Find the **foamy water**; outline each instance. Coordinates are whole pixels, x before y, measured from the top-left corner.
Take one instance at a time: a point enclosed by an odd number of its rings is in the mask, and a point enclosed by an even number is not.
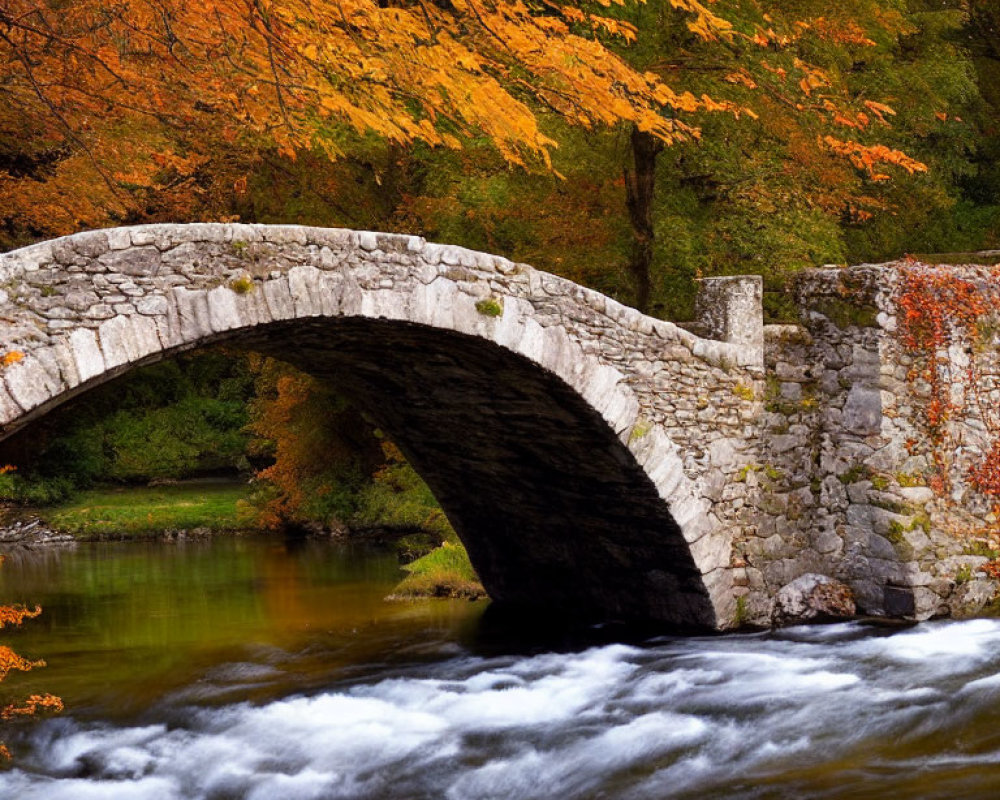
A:
[[[608,645],[579,652],[490,658],[461,655],[421,666],[372,668],[370,676],[349,686],[254,705],[246,703],[207,708],[167,699],[136,724],[123,726],[61,718],[42,722],[14,743],[22,752],[16,767],[0,776],[0,797],[28,800],[101,800],[391,798],[449,798],[457,800],[528,798],[810,797],[993,797],[1000,783],[1000,623],[982,621],[933,623],[894,633],[853,625],[793,629],[778,634],[656,641],[640,646]],[[237,667],[266,681],[268,670],[251,664]]]

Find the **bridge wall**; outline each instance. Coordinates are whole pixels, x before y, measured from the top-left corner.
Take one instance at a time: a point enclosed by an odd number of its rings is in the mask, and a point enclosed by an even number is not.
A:
[[[948,452],[937,452],[921,422],[928,389],[910,378],[914,357],[900,347],[896,330],[895,265],[811,271],[798,284],[802,326],[760,326],[760,279],[706,280],[700,306],[703,337],[646,316],[583,287],[508,260],[411,237],[291,226],[163,225],[81,233],[0,256],[0,329],[4,351],[19,350],[27,357],[0,372],[0,440],[63,401],[132,367],[182,350],[222,341],[272,352],[347,386],[375,407],[392,397],[396,412],[384,412],[460,527],[492,531],[470,549],[498,595],[522,597],[523,576],[536,567],[535,584],[571,579],[574,558],[581,581],[593,584],[588,599],[616,613],[720,627],[749,622],[768,624],[780,589],[806,573],[829,575],[848,584],[864,612],[920,618],[973,611],[992,598],[997,586],[981,568],[999,547],[993,503],[970,486],[968,471],[993,445],[988,405],[1000,406],[1000,388],[974,392],[966,383],[969,358],[996,359],[997,341],[974,355],[957,349],[938,355],[949,362],[956,395],[979,398],[949,420]],[[466,476],[477,485],[478,506],[447,492]],[[545,543],[524,533],[530,519],[544,520]],[[945,464],[947,491],[930,488],[939,465]],[[524,513],[498,522],[507,505]],[[506,394],[489,381],[505,374]],[[979,372],[1000,375],[1000,364]]]
[[[490,459],[550,464],[546,474],[562,476],[560,485],[535,487],[539,495],[550,489],[549,547],[525,568],[549,559],[567,565],[591,540],[593,564],[620,562],[624,576],[632,569],[637,583],[610,606],[625,615],[642,615],[715,626],[732,625],[737,615],[732,586],[732,543],[746,520],[747,487],[734,479],[754,456],[753,430],[759,413],[760,343],[710,340],[643,315],[593,291],[505,259],[405,236],[297,227],[207,224],[147,226],[81,233],[0,256],[0,306],[5,350],[21,350],[27,357],[0,373],[0,431],[5,437],[68,398],[140,364],[186,349],[223,341],[269,350],[327,374],[349,374],[393,356],[393,349],[375,345],[394,342],[422,363],[395,365],[412,376],[411,384],[388,385],[370,371],[356,395],[403,400],[413,415],[397,419],[400,429],[447,426],[447,419],[426,406],[455,399],[452,418],[462,413],[461,394],[437,383],[449,376],[468,387],[467,401],[488,403],[489,393],[473,374],[516,369],[497,355],[499,347],[558,380],[548,390],[545,376],[520,367],[525,386],[520,413],[493,401],[490,431],[520,430],[520,441],[509,438],[502,453],[483,439],[479,487],[486,487]],[[446,364],[447,353],[429,356],[434,340],[414,333],[407,325],[468,337],[484,346],[466,348],[463,362]],[[586,519],[596,493],[610,498],[599,514],[616,536],[604,536]],[[407,453],[419,462],[422,446],[460,453],[461,441],[422,438]],[[356,329],[322,327],[321,320],[373,320],[397,325]],[[493,507],[504,515],[503,481],[518,486],[514,473],[495,477]],[[517,593],[516,579],[483,576],[501,594]],[[500,557],[484,545],[469,548],[480,567]],[[608,457],[607,480],[583,478]],[[434,489],[443,489],[433,463],[421,462]],[[679,536],[686,549],[671,557],[671,537]],[[462,505],[456,497],[449,514],[461,523]],[[562,417],[554,399],[567,386]],[[464,509],[482,525],[486,511]],[[490,541],[515,536],[510,525]],[[471,438],[475,433],[471,416],[463,421]],[[571,497],[578,498],[580,509],[574,519]],[[600,578],[590,581],[600,596]]]
[[[915,376],[927,361],[902,347],[897,329],[899,264],[808,271],[799,279],[797,294],[803,325],[766,327],[766,374],[759,432],[759,460],[744,478],[755,486],[755,520],[734,552],[736,593],[743,595],[747,619],[763,623],[770,619],[774,597],[781,588],[805,573],[821,573],[849,584],[863,612],[916,619],[974,614],[993,599],[998,585],[981,567],[1000,551],[993,500],[975,490],[968,473],[990,450],[994,438],[986,417],[1000,406],[1000,381],[976,388],[969,385],[969,360],[979,359],[979,376],[1000,373],[996,324],[977,353],[960,346],[936,354],[949,378],[955,406],[942,441],[933,440],[924,421],[924,411],[931,398],[929,385]],[[977,281],[993,279],[984,268],[953,267],[954,275]]]

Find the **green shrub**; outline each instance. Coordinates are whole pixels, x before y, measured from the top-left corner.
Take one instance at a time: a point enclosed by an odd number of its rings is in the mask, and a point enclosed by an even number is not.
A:
[[[409,574],[393,591],[392,598],[399,599],[418,597],[446,597],[475,599],[485,597],[485,592],[470,562],[465,548],[459,543],[445,542],[439,547],[403,568]]]

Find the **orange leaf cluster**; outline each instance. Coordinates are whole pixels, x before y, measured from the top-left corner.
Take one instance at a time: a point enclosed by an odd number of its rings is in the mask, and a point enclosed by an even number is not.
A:
[[[38,660],[32,661],[21,656],[5,645],[0,645],[0,681],[6,678],[9,672],[13,670],[25,671],[29,671],[34,668],[44,666],[46,662]]]
[[[975,323],[997,300],[993,292],[972,281],[956,276],[948,270],[917,265],[902,265],[896,299],[899,310],[898,333],[901,344],[910,351],[924,356],[929,364],[919,376],[927,380],[931,388],[931,397],[924,409],[927,424],[934,437],[940,438],[943,424],[952,413],[949,365],[947,349],[958,338],[974,342],[978,340],[978,330]]]
[[[879,171],[879,166],[886,164],[900,167],[909,173],[926,172],[927,166],[902,152],[883,145],[866,145],[853,141],[842,141],[828,135],[821,138],[821,142],[833,153],[846,157],[858,169],[866,173],[871,180],[878,182],[890,180],[889,175]]]
[[[835,44],[871,47],[876,46],[877,42],[870,38],[862,27],[852,20],[832,20],[826,17],[813,18],[810,27],[822,38]]]
[[[0,628],[7,627],[15,627],[21,625],[25,619],[29,619],[37,617],[41,613],[41,609],[38,605],[33,609],[28,609],[20,605],[13,606],[0,606]]]
[[[63,701],[58,697],[47,693],[41,695],[33,694],[20,704],[11,704],[0,709],[0,720],[6,720],[18,716],[32,716],[42,711],[54,713],[61,713],[64,709]]]
[[[15,703],[0,707],[0,720],[6,720],[16,716],[31,716],[42,710],[58,712],[63,710],[63,704],[60,698],[50,694],[33,694],[20,704]],[[27,671],[46,665],[43,660],[32,660],[24,658],[5,645],[0,645],[0,683],[14,670]],[[0,605],[0,628],[7,626],[18,626],[26,619],[37,617],[41,612],[39,606],[29,610],[22,606],[12,606]],[[0,759],[10,759],[10,753],[7,747],[0,742]],[[0,555],[0,565],[6,560]]]
[[[341,154],[341,138],[331,126],[340,126],[400,143],[422,141],[435,146],[458,147],[462,136],[486,136],[511,163],[547,162],[554,142],[540,131],[534,112],[518,96],[532,96],[573,123],[589,126],[631,121],[669,142],[690,138],[694,130],[663,111],[706,110],[706,103],[673,91],[658,76],[636,72],[595,37],[597,32],[632,41],[637,33],[631,23],[593,13],[576,0],[553,0],[539,4],[510,0],[456,0],[452,3],[403,2],[384,5],[367,0],[272,0],[260,3],[234,3],[212,0],[109,4],[99,0],[86,0],[57,6],[26,0],[9,0],[0,19],[0,77],[9,114],[37,125],[32,134],[71,146],[90,166],[101,169],[113,195],[117,183],[140,187],[168,175],[191,176],[204,160],[204,154],[171,150],[156,129],[193,130],[205,125],[229,138],[248,131],[268,138],[289,156],[316,146],[334,157]],[[673,8],[692,17],[691,29],[705,38],[727,37],[732,26],[697,0],[670,0]],[[120,132],[122,119],[145,127],[141,147]]]
[[[24,353],[13,349],[0,358],[0,369],[7,367],[19,362],[25,358]]]
[[[980,569],[995,580],[1000,580],[1000,559],[993,559],[983,564]]]

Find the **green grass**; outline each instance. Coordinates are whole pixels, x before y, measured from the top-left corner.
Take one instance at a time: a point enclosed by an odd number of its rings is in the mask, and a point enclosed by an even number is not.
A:
[[[410,574],[392,591],[391,599],[410,599],[420,597],[442,597],[476,599],[487,596],[469,560],[466,550],[462,545],[445,542],[439,547],[402,568]]]
[[[139,538],[159,535],[166,530],[190,530],[196,528],[207,528],[214,532],[234,530],[245,527],[238,513],[238,502],[247,495],[244,484],[221,483],[185,483],[155,487],[97,489],[80,493],[69,502],[54,508],[41,510],[39,514],[52,526],[81,538],[135,537]]]

